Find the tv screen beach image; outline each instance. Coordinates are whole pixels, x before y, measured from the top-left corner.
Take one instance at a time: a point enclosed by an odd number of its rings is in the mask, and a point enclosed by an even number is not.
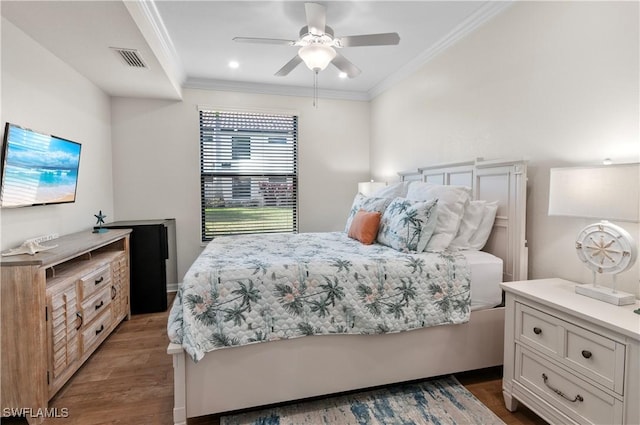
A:
[[[8,142],[5,160],[2,187],[2,207],[9,207],[55,203],[73,202],[75,199],[81,144],[34,132],[17,127],[9,127]]]

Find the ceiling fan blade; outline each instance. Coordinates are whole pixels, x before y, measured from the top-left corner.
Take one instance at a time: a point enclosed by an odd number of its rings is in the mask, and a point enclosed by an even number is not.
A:
[[[340,53],[336,52],[336,57],[332,60],[332,64],[341,71],[346,73],[349,78],[353,78],[357,76],[361,73],[361,70],[355,65],[347,59]]]
[[[395,45],[399,44],[400,38],[398,33],[382,33],[378,34],[373,34],[349,36],[341,37],[339,40],[340,47],[372,46],[389,45]]]
[[[240,37],[233,37],[233,41],[246,43],[265,44],[288,45],[292,45],[296,42],[292,40],[266,38]]]
[[[273,75],[278,76],[285,76],[289,74],[294,68],[302,62],[302,59],[297,55],[293,58],[279,70]]]
[[[316,35],[321,35],[325,33],[326,19],[326,8],[320,4],[314,3],[305,3],[305,9],[308,29],[309,33]]]

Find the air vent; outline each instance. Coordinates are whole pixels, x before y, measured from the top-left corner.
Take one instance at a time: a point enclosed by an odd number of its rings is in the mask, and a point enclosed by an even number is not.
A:
[[[147,68],[147,66],[139,55],[137,50],[133,49],[117,48],[112,47],[111,49],[125,62],[128,66],[136,68]]]

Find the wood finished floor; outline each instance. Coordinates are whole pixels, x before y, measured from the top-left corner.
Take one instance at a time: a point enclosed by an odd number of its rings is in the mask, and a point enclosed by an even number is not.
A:
[[[49,408],[68,409],[68,418],[50,419],[44,421],[45,425],[61,424],[68,425],[172,425],[173,391],[173,371],[171,358],[166,354],[168,339],[166,334],[167,312],[132,316],[131,320],[123,322],[51,401]],[[462,384],[508,425],[542,425],[546,423],[522,405],[517,412],[512,413],[506,410],[501,394],[501,368],[494,368],[455,375]],[[188,425],[219,425],[219,418],[214,416],[189,419]],[[1,419],[2,424],[27,424],[25,419]]]

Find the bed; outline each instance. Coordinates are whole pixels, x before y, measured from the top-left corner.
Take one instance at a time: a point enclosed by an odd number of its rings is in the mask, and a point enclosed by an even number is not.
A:
[[[170,343],[167,352],[173,356],[174,376],[174,424],[185,424],[188,418],[369,387],[494,366],[502,364],[503,347],[504,307],[495,307],[502,300],[498,282],[527,279],[527,252],[525,236],[526,182],[526,164],[522,161],[490,161],[476,160],[461,163],[436,165],[400,173],[400,180],[410,187],[413,182],[424,182],[433,185],[465,186],[470,188],[470,199],[489,201],[496,205],[495,219],[483,251],[454,249],[429,255],[438,257],[447,264],[431,267],[429,278],[438,270],[444,270],[439,282],[457,290],[454,304],[461,300],[467,302],[433,326],[424,327],[425,318],[408,311],[396,312],[397,324],[392,318],[383,320],[384,332],[375,332],[381,325],[356,307],[342,308],[343,315],[336,314],[323,326],[310,326],[321,335],[299,337],[300,323],[272,324],[284,315],[276,312],[249,324],[245,334],[233,340],[216,337],[212,346],[191,341],[196,332],[193,325],[183,326],[181,321],[169,320],[170,339],[180,343]],[[255,267],[255,273],[269,273],[276,286],[270,293],[279,294],[272,302],[274,307],[291,308],[284,303],[289,295],[278,282],[280,272],[303,273],[319,273],[316,280],[328,285],[333,278],[323,281],[327,266],[316,266],[304,260],[304,270],[290,270],[290,266],[279,265],[277,270]],[[221,281],[208,274],[196,272],[226,249],[232,259],[231,248],[208,246],[186,275],[184,285],[197,287],[196,276],[206,276],[207,281]],[[377,261],[389,266],[389,274],[396,274],[392,260],[377,247],[366,248],[353,245],[345,249],[351,251],[368,249],[377,253]],[[365,273],[372,265],[355,258],[348,261],[358,273],[348,272],[366,281]],[[190,293],[179,293],[170,315],[179,317]],[[339,301],[359,298],[364,304],[367,293],[361,288],[360,292],[340,293]],[[321,237],[349,244],[345,234],[327,234]],[[191,311],[200,314],[198,297],[191,294]],[[321,309],[316,300],[315,308],[325,314],[324,308],[334,300],[325,297]],[[409,253],[403,252],[398,261],[414,261]],[[408,324],[408,331],[394,327],[401,322]],[[247,319],[240,318],[234,324],[246,326]],[[240,315],[252,306],[242,303]],[[344,274],[335,278],[337,282],[348,277]],[[252,338],[249,334],[257,331],[260,338]],[[428,242],[436,239],[435,232]],[[350,332],[354,322],[358,325]]]

